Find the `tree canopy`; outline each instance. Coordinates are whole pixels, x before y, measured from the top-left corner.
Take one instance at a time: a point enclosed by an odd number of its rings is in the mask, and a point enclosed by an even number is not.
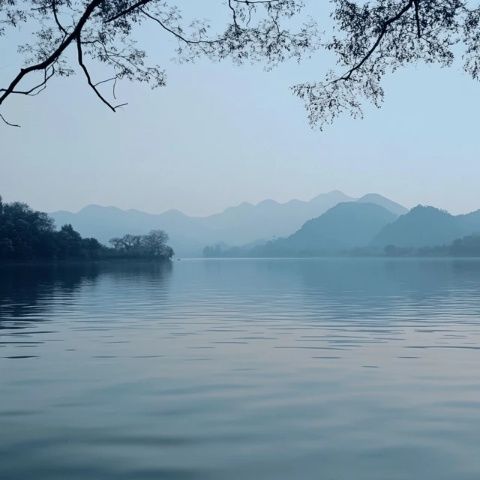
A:
[[[115,252],[124,256],[134,258],[138,257],[157,258],[171,258],[174,254],[172,248],[167,245],[168,236],[163,230],[153,230],[145,235],[137,235],[127,234],[120,238],[114,238],[110,240],[110,244],[112,245]]]
[[[166,74],[163,66],[150,63],[145,48],[136,42],[137,33],[148,21],[157,27],[160,35],[172,37],[177,42],[176,57],[181,61],[191,61],[203,57],[216,61],[230,59],[237,63],[262,62],[269,68],[288,59],[300,60],[320,48],[333,52],[337,65],[324,78],[292,86],[293,92],[304,101],[311,124],[322,128],[344,112],[356,117],[362,116],[362,107],[365,100],[379,107],[384,97],[382,80],[385,75],[409,64],[421,62],[450,66],[456,55],[462,57],[465,71],[476,80],[480,75],[480,3],[469,0],[332,0],[333,33],[320,38],[319,33],[324,19],[307,19],[304,15],[304,4],[298,0],[219,0],[217,8],[226,14],[224,24],[219,27],[201,19],[187,18],[178,1],[152,0],[0,0],[0,35],[5,36],[25,23],[32,33],[31,40],[19,48],[23,65],[15,76],[0,86],[0,119],[9,124],[18,126],[4,115],[6,100],[15,95],[37,95],[46,88],[53,76],[71,76],[77,69],[84,75],[86,83],[105,106],[114,111],[125,104],[116,100],[116,82],[123,79],[148,83],[153,88],[166,85]],[[111,69],[108,78],[94,78],[90,67],[102,63]]]
[[[45,213],[32,210],[28,205],[19,202],[3,203],[0,196],[0,261],[5,260],[20,261],[30,260],[75,259],[91,259],[98,258],[105,248],[94,238],[82,238],[79,233],[74,230],[71,225],[65,225],[57,232],[53,220]]]
[[[57,231],[54,222],[46,213],[35,211],[25,204],[17,202],[4,203],[0,196],[0,261],[23,261],[40,260],[44,261],[61,260],[83,260],[137,258],[169,260],[174,254],[172,248],[167,245],[168,235],[159,229],[142,236],[126,235],[121,239],[112,240],[113,248],[109,248],[103,245],[94,238],[84,238],[70,225],[64,225]]]
[[[447,67],[452,65],[456,55],[463,59],[464,70],[477,81],[480,73],[480,2],[467,0],[374,0],[368,1],[332,0],[335,7],[332,14],[335,27],[334,35],[324,43],[325,48],[334,53],[338,66],[329,72],[322,81],[299,84],[293,87],[294,92],[305,102],[311,124],[322,126],[331,122],[342,113],[350,113],[354,118],[363,116],[362,106],[365,99],[379,108],[384,98],[382,83],[384,76],[410,64],[421,62]]]

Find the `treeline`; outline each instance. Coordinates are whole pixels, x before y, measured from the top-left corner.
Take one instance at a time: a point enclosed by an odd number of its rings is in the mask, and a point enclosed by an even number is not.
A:
[[[333,251],[317,250],[311,250],[283,251],[281,248],[281,242],[276,241],[274,249],[272,246],[273,242],[267,242],[263,245],[257,246],[252,248],[242,247],[229,247],[224,244],[220,244],[205,247],[203,251],[204,257],[211,258],[227,258],[290,257],[329,257],[334,256],[357,257],[379,257],[383,256],[390,257],[480,257],[480,235],[469,235],[456,240],[449,245],[425,247],[400,247],[393,245],[389,245],[384,248],[370,247],[365,247]]]
[[[401,257],[422,256],[440,256],[463,257],[480,257],[480,235],[470,235],[456,240],[449,245],[441,246],[416,248],[406,247],[398,247],[394,245],[387,246],[384,251],[387,256]]]
[[[145,257],[149,258],[153,257],[158,258],[167,258],[169,259],[175,254],[172,248],[165,243],[168,241],[168,236],[164,231],[158,230],[152,230],[148,235],[134,235],[128,234],[120,238],[115,238],[110,240],[114,253],[125,258],[140,258]]]
[[[53,220],[46,213],[35,211],[25,204],[17,202],[9,203],[4,203],[0,196],[0,261],[21,261],[42,260],[46,261],[65,260],[93,260],[107,258],[145,258],[170,259],[175,252],[166,244],[168,237],[164,231],[152,231],[148,235],[138,236],[127,235],[121,239],[112,239],[112,247],[103,246],[96,238],[84,238],[70,225],[64,225],[57,231]]]

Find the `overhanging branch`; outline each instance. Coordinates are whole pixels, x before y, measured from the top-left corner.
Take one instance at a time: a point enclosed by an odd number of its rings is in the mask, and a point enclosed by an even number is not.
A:
[[[334,83],[340,81],[347,81],[351,79],[352,75],[362,67],[371,57],[379,47],[388,30],[390,26],[402,18],[419,0],[409,0],[407,4],[395,15],[385,20],[380,31],[380,32],[372,46],[367,52],[361,59],[361,60],[348,70],[345,74],[338,78],[332,81]]]

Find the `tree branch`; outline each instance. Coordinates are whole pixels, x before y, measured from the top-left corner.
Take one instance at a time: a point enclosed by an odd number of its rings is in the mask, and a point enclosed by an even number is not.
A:
[[[55,23],[56,23],[60,31],[64,34],[64,39],[68,34],[68,33],[59,20],[58,15],[57,7],[56,4],[56,0],[52,0],[52,8],[54,16]]]
[[[83,61],[83,54],[80,33],[76,39],[77,49],[77,56],[78,62],[84,73],[88,83],[100,100],[109,108],[115,113],[117,108],[126,104],[114,106],[111,104],[104,98],[96,87],[99,83],[95,84],[92,82],[90,74],[88,70]]]
[[[404,14],[408,12],[411,8],[418,0],[409,0],[407,4],[395,15],[391,17],[384,22],[380,32],[376,40],[372,46],[359,62],[352,67],[348,71],[348,72],[333,81],[332,83],[335,83],[339,81],[346,81],[350,80],[353,74],[358,70],[366,63],[376,50],[379,46],[382,40],[387,33],[388,29],[391,25],[399,20]]]
[[[232,12],[232,16],[233,22],[235,29],[235,31],[238,31],[240,27],[239,26],[237,19],[237,13],[235,9],[232,4],[232,0],[228,0],[228,6],[229,8]]]
[[[105,22],[107,23],[112,22],[118,19],[131,13],[138,8],[143,6],[151,2],[153,0],[139,0],[134,4],[127,8],[119,12],[112,17],[108,18]]]
[[[18,90],[13,90],[10,94],[16,94],[20,95],[33,96],[37,95],[46,88],[47,82],[53,77],[55,73],[55,68],[53,63],[51,66],[47,67],[44,71],[44,78],[42,82],[27,90],[22,91]],[[6,89],[0,89],[0,92],[6,92]],[[50,73],[47,72],[50,68]]]
[[[421,0],[414,0],[415,12],[416,21],[417,31],[418,38],[421,38],[422,35],[421,30],[420,16],[419,7],[419,1]]]
[[[194,44],[198,45],[205,44],[205,45],[217,43],[219,41],[213,40],[195,40],[184,37],[184,36],[168,27],[168,26],[157,17],[152,15],[144,9],[140,8],[141,13],[158,24],[166,31],[174,36],[179,40],[187,44]]]
[[[79,35],[82,29],[94,11],[104,0],[92,0],[87,6],[79,21],[74,29],[62,42],[54,51],[54,52],[43,61],[26,68],[22,68],[18,74],[13,80],[7,88],[3,90],[3,95],[0,96],[0,106],[4,101],[14,91],[16,86],[22,81],[24,77],[34,71],[44,70],[58,60],[58,59],[66,49]]]
[[[3,122],[9,126],[13,127],[20,128],[20,125],[11,123],[5,119],[5,118],[0,112],[0,118]]]

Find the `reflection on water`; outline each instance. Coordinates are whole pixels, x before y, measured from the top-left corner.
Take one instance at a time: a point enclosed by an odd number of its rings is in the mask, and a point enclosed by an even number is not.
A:
[[[176,262],[171,266],[134,263],[62,267],[2,268],[0,274],[0,479],[254,479],[413,479],[479,479],[480,467],[480,262],[472,260],[433,260],[327,259],[323,260],[205,260]]]

